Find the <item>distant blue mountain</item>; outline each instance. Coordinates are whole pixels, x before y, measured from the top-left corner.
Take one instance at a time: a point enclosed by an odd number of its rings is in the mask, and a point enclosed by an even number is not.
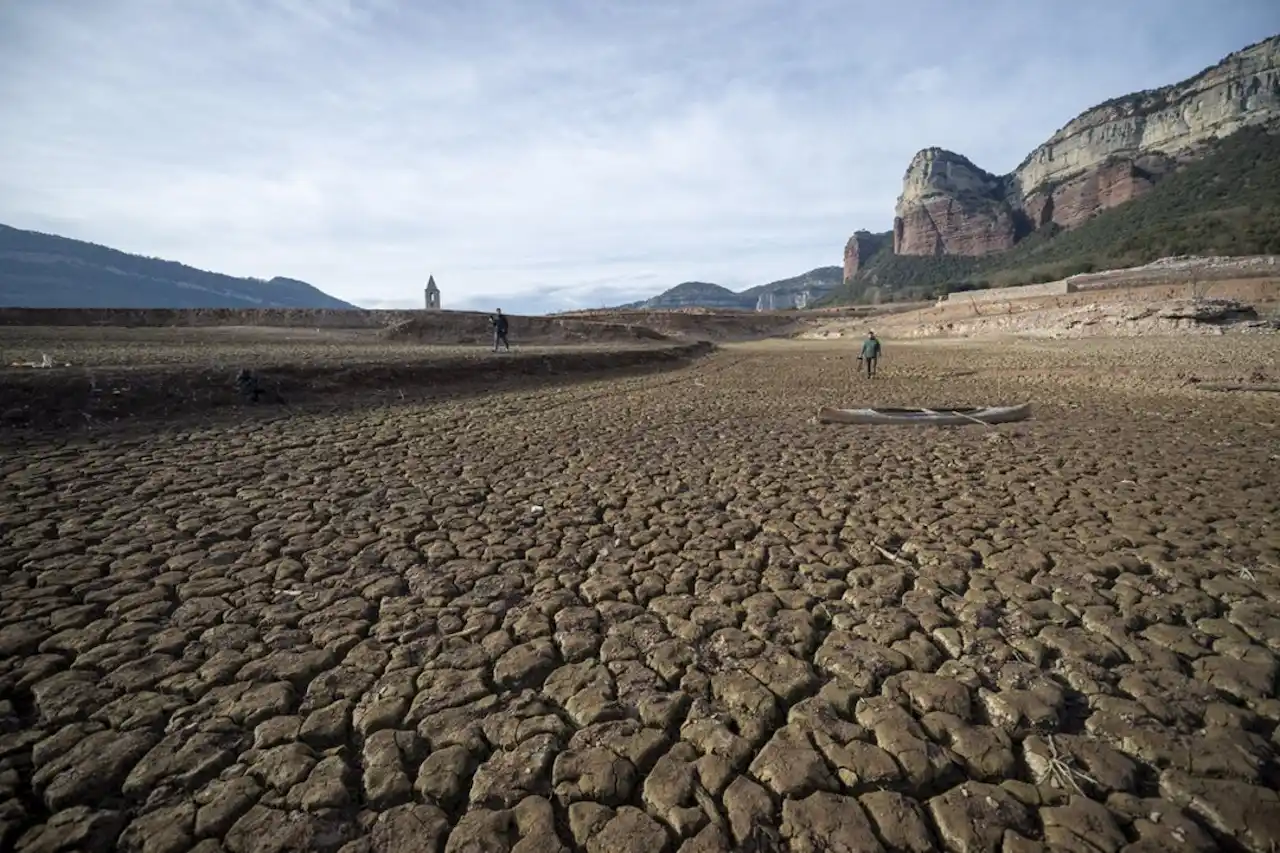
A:
[[[843,280],[843,267],[832,266],[817,268],[799,276],[755,286],[741,292],[734,292],[720,285],[704,282],[683,282],[652,298],[623,305],[620,309],[672,309],[692,307],[747,310],[753,310],[759,307],[782,309],[800,306],[802,302],[810,305],[833,290]]]

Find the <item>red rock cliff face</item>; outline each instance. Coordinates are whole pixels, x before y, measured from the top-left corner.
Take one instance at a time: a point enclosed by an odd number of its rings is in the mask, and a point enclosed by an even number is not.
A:
[[[861,255],[857,233],[854,236],[850,237],[846,244],[843,257],[843,279],[847,281],[855,275],[859,268],[861,260]]]
[[[1127,203],[1147,192],[1180,161],[1195,157],[1211,141],[1252,125],[1280,125],[1280,36],[1273,37],[1230,55],[1211,68],[1172,86],[1121,97],[1080,114],[1035,150],[1011,173],[997,178],[960,155],[937,148],[921,150],[910,163],[895,212],[893,252],[906,255],[980,255],[1009,249],[1028,231],[1049,223],[1072,229],[1106,209]]]
[[[1011,248],[1017,237],[1014,211],[1005,200],[1004,184],[1001,179],[979,168],[963,156],[938,148],[920,151],[913,159],[904,177],[904,189],[897,202],[893,234],[893,252],[904,255],[979,255]]]
[[[888,234],[876,234],[866,231],[858,231],[847,241],[844,253],[843,277],[846,281],[854,276],[870,257],[884,248],[888,238]]]
[[[1145,155],[1140,157],[1109,162],[1055,186],[1038,189],[1023,199],[1022,205],[1033,229],[1052,223],[1067,229],[1073,228],[1087,221],[1099,212],[1134,200],[1152,189],[1159,179],[1173,170],[1176,164],[1172,159],[1157,155]]]
[[[965,204],[956,199],[937,198],[913,206],[894,220],[894,253],[905,255],[961,255],[976,256],[1012,248],[1017,238],[1014,214],[1008,207],[995,204],[966,208]]]

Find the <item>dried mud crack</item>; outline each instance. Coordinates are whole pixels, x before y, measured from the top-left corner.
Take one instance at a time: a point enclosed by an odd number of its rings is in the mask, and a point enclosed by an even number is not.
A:
[[[0,460],[0,848],[21,851],[586,851],[590,853],[740,851],[1271,851],[1280,846],[1280,523],[1280,411],[1273,395],[1218,395],[1186,385],[1184,375],[1270,369],[1277,344],[1257,339],[888,347],[879,380],[859,379],[846,346],[792,343],[731,346],[676,371],[361,410],[302,412],[265,421],[53,437],[8,448]],[[1034,399],[1035,420],[993,428],[840,427],[809,422],[819,405],[1007,402]]]

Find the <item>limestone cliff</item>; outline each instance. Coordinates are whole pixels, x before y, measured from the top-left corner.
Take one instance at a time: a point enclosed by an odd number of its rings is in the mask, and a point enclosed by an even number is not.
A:
[[[1170,172],[1214,141],[1249,125],[1280,123],[1280,34],[1232,54],[1214,66],[1180,83],[1117,98],[1082,113],[1038,147],[1011,173],[997,178],[960,155],[933,147],[919,152],[908,167],[895,211],[893,252],[908,255],[981,255],[1007,249],[1033,229],[1050,224],[1071,229],[1103,210],[1137,198]]]

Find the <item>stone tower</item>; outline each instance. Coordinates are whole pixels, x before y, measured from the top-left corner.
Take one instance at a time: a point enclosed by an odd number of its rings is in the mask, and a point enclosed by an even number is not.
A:
[[[425,309],[429,311],[437,311],[441,310],[441,304],[440,291],[434,280],[434,276],[430,276],[425,291]]]

